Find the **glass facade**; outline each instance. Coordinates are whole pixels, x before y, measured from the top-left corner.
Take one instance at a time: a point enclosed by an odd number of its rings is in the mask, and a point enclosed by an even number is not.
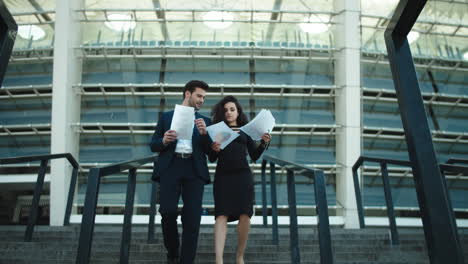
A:
[[[468,7],[467,2],[459,1],[452,3],[444,1],[428,1],[427,4],[408,38],[416,67],[419,82],[425,104],[428,123],[433,135],[434,146],[440,163],[444,163],[450,158],[466,158],[468,153],[466,133],[468,129],[464,121],[468,118],[466,95],[468,94],[467,61],[468,47],[466,43],[468,18],[466,14]],[[363,147],[363,155],[409,160],[408,153],[391,73],[386,57],[386,49],[383,34],[394,7],[382,5],[376,1],[363,1],[361,18],[362,26],[362,56],[361,61],[363,97]],[[405,208],[419,208],[410,168],[393,167],[394,173],[390,171],[392,191],[395,206]],[[385,202],[378,164],[368,164],[369,171],[364,177],[364,204],[370,207],[382,207]],[[467,211],[466,198],[468,194],[466,178],[448,174],[446,176],[453,207],[456,212]]]
[[[79,177],[77,206],[82,206],[89,168],[150,155],[149,142],[160,113],[171,110],[182,101],[182,86],[191,79],[205,80],[211,86],[201,113],[209,117],[212,106],[225,95],[236,95],[250,119],[263,108],[271,109],[277,124],[273,132],[273,140],[267,153],[283,159],[324,169],[327,179],[327,196],[331,207],[341,207],[337,199],[336,171],[341,165],[337,160],[337,115],[336,86],[337,58],[340,47],[335,43],[337,38],[336,13],[333,1],[216,1],[212,2],[166,1],[103,1],[85,0],[81,9],[75,10],[81,31],[81,42],[71,53],[80,60],[81,82],[71,84],[80,101],[79,122],[69,125],[79,136],[78,154],[82,170]],[[468,110],[468,20],[468,2],[429,1],[414,30],[415,36],[411,46],[439,161],[444,162],[449,158],[468,158]],[[32,26],[26,38],[18,36],[0,95],[0,157],[50,153],[51,129],[52,111],[55,1],[36,0],[42,11],[26,0],[7,0],[6,4],[21,26],[36,25],[44,35],[35,41]],[[360,59],[354,64],[360,64],[361,95],[361,155],[408,160],[405,139],[383,38],[383,32],[398,1],[361,0],[360,21]],[[407,168],[389,166],[395,205],[400,208],[418,208],[411,171]],[[366,164],[363,173],[364,204],[370,209],[385,206],[379,169],[373,164]],[[103,179],[99,206],[123,206],[125,197],[125,174]],[[446,175],[455,210],[468,210],[467,179],[458,175]],[[139,170],[135,203],[142,207],[148,206],[152,165],[148,164]],[[297,203],[305,208],[315,205],[312,179],[297,177]],[[207,12],[221,10],[232,13],[232,19],[217,21],[216,26],[226,28],[214,29],[203,20]],[[287,205],[285,172],[279,172],[278,202],[281,207]],[[208,184],[204,197],[204,206],[213,207],[212,187]],[[260,182],[260,165],[252,164],[256,182]],[[260,186],[256,184],[256,205],[261,204]],[[216,164],[209,164],[212,174]],[[121,15],[113,20],[112,15]]]
[[[30,1],[4,1],[7,7],[13,15],[20,28],[14,45],[14,49],[0,91],[0,157],[6,157],[23,156],[50,153],[50,145],[51,103],[53,67],[52,61],[54,28],[53,30],[55,1],[40,1],[44,12],[38,18],[34,14],[38,12]],[[29,171],[19,167],[18,171]],[[40,35],[35,35],[36,31]]]

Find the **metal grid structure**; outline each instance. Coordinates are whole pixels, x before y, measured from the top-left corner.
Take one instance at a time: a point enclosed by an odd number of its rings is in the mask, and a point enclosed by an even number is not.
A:
[[[129,60],[135,63],[135,72],[142,68],[141,61],[148,59],[166,60],[179,59],[193,63],[200,59],[215,61],[287,61],[309,65],[321,63],[325,66],[322,75],[333,76],[340,48],[336,46],[334,36],[330,32],[335,30],[337,13],[333,11],[333,4],[328,1],[317,1],[313,4],[306,1],[238,1],[217,7],[213,1],[184,3],[185,8],[181,9],[181,1],[139,1],[135,4],[120,0],[118,9],[114,1],[85,0],[83,8],[74,11],[84,28],[81,44],[74,46],[76,56],[86,62],[97,61],[103,64],[103,72],[110,72],[117,60]],[[438,0],[429,2],[415,28],[424,40],[411,43],[416,69],[423,71],[454,72],[464,74],[468,71],[468,63],[464,55],[468,50],[466,43],[468,35],[467,1],[453,0]],[[54,53],[55,1],[39,0],[7,0],[6,3],[20,26],[37,25],[46,32],[46,37],[38,41],[30,39],[21,39],[17,43],[10,61],[10,74],[22,76],[29,63],[36,63],[45,67],[52,65]],[[209,97],[219,97],[230,94],[246,99],[269,98],[309,98],[333,102],[340,87],[333,84],[333,77],[330,85],[312,84],[297,85],[289,84],[265,84],[251,81],[245,84],[221,83],[210,83]],[[389,67],[386,52],[383,43],[383,32],[396,5],[396,1],[363,1],[360,17],[361,25],[361,64],[370,68],[370,73],[378,71],[378,67]],[[107,98],[118,96],[166,98],[179,98],[181,83],[161,81],[156,83],[113,83],[105,81],[101,82],[73,83],[74,92],[82,98],[100,98],[106,103]],[[98,135],[102,138],[113,135],[151,135],[156,123],[125,123],[81,122],[73,124],[73,129],[83,135]],[[25,100],[51,100],[53,85],[32,83],[25,85],[6,85],[0,89],[0,100],[9,102]],[[301,124],[297,123],[279,124],[272,133],[277,136],[281,135],[307,137],[322,136],[328,137],[332,146],[339,126],[332,124]],[[0,136],[16,139],[23,136],[51,137],[51,124],[36,123],[33,118],[30,124],[0,124]],[[399,149],[405,148],[403,130],[399,128],[369,126],[364,122],[361,129],[363,139],[370,140],[371,149],[378,140],[392,140]],[[426,93],[422,95],[426,106],[442,106],[465,109],[468,105],[468,94]],[[234,18],[223,22],[232,22],[236,26],[222,33],[218,30],[206,30],[201,16],[209,10],[222,12],[227,11],[235,14]],[[395,90],[362,85],[362,101],[369,104],[396,103]],[[109,16],[116,13],[129,14],[138,27],[127,32],[112,32],[103,25],[112,20]],[[301,31],[297,26],[304,17],[324,16],[328,31],[314,36]],[[435,130],[431,133],[436,144],[468,144],[468,133],[462,132]],[[412,177],[408,169],[389,168],[390,176],[399,178]],[[313,164],[325,170],[325,174],[334,176],[337,165]],[[373,177],[380,173],[370,166],[364,169],[364,177]],[[464,175],[448,175],[449,182],[466,180]],[[255,67],[249,67],[246,72],[254,79],[257,72]]]

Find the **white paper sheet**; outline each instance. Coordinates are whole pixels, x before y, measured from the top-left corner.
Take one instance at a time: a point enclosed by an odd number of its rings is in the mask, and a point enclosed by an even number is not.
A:
[[[225,124],[226,123],[222,121],[215,124],[207,127],[207,131],[212,140],[217,142],[221,144],[220,148],[223,149],[228,145],[236,138],[239,136],[239,133],[235,132]]]
[[[256,117],[247,124],[241,127],[240,129],[246,133],[248,135],[254,140],[260,140],[263,134],[266,133],[270,133],[275,125],[275,120],[273,116],[270,111],[271,110],[262,109],[256,116]]]
[[[175,109],[170,129],[176,131],[177,135],[177,139],[190,140],[192,139],[193,130],[194,128],[195,112],[193,107],[191,107],[180,105],[175,105]]]

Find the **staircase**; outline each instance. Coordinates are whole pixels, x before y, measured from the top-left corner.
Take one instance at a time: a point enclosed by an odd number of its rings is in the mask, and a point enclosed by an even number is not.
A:
[[[383,263],[387,264],[410,263],[429,263],[425,246],[424,237],[422,229],[409,229],[399,228],[401,246],[392,246],[389,242],[389,230],[383,229],[347,230],[339,228],[331,229],[334,257],[335,263]],[[65,227],[36,226],[32,242],[22,242],[25,226],[0,226],[0,264],[27,264],[75,263],[79,232],[79,226],[73,225]],[[255,226],[252,228],[245,258],[245,263],[260,264],[270,263],[275,264],[290,263],[289,236],[289,227],[281,227],[279,231],[279,246],[273,245],[271,241],[271,229]],[[92,264],[119,263],[119,252],[122,226],[96,225],[95,229],[91,259]],[[157,244],[146,244],[147,229],[143,226],[133,226],[132,243],[129,263],[142,264],[150,263],[154,264],[165,263],[165,252],[160,231],[160,226],[157,226]],[[300,226],[299,232],[301,263],[320,263],[320,256],[318,246],[318,238],[315,226]],[[213,231],[212,226],[202,226],[200,234],[196,263],[210,264],[214,262]],[[235,226],[229,226],[224,259],[226,263],[235,263],[235,251],[237,240]],[[468,257],[468,230],[460,229],[459,233],[465,257]]]

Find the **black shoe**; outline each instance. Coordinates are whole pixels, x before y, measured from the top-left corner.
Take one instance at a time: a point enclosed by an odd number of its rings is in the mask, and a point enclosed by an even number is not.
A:
[[[170,264],[179,264],[179,258],[177,257],[167,257],[167,263]]]

